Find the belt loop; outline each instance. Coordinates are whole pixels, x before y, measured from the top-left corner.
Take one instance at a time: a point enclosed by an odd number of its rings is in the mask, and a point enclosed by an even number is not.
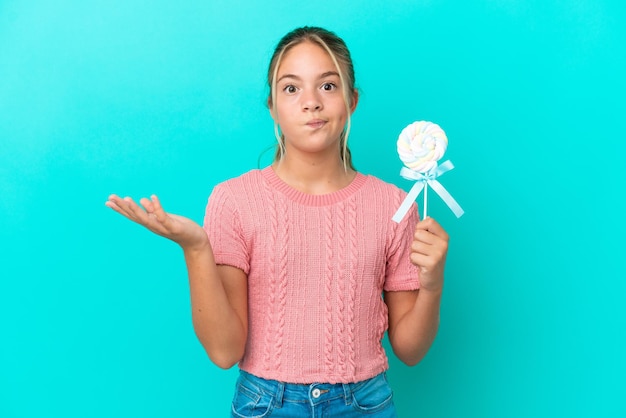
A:
[[[352,389],[351,384],[345,384],[341,385],[343,386],[345,402],[346,405],[351,405],[352,401]]]
[[[275,398],[276,406],[281,409],[283,402],[283,396],[285,388],[285,383],[283,382],[277,382],[276,387]]]

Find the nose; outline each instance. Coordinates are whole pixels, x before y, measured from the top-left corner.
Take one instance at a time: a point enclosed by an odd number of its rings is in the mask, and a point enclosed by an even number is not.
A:
[[[317,91],[304,92],[302,99],[302,106],[303,110],[308,111],[317,111],[322,109],[322,102],[319,97]]]

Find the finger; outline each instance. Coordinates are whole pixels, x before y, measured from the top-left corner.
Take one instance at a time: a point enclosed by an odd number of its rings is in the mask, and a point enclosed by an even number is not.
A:
[[[418,241],[413,241],[410,248],[411,256],[413,254],[426,257],[432,260],[436,263],[439,260],[445,260],[448,248],[447,242],[441,241],[434,245],[429,244]]]
[[[140,199],[140,204],[145,208],[146,212],[155,214],[159,212],[164,212],[160,203],[157,196],[155,195],[151,195],[150,199],[146,198],[144,198]]]
[[[145,198],[139,199],[139,204],[129,197],[121,198],[116,195],[111,195],[105,205],[124,216],[128,219],[140,225],[157,234],[169,237],[171,226],[171,221],[168,215],[162,209],[159,204],[155,206],[153,201]],[[156,210],[159,214],[155,213]]]
[[[433,245],[417,239],[411,242],[411,251],[420,253],[425,254],[429,252],[429,250]]]
[[[129,205],[127,201],[123,199],[116,195],[110,195],[108,201],[104,204],[107,206],[126,217],[134,220],[134,216],[132,210],[129,209]],[[130,199],[129,197],[125,199]]]
[[[432,230],[434,231],[437,227],[441,228],[437,222],[433,219],[433,218],[429,217],[422,220],[416,225],[416,229],[428,230]]]
[[[114,194],[113,194],[108,197],[107,202],[105,202],[105,205],[112,208],[120,208],[120,203],[121,205],[122,199],[118,196]]]
[[[109,194],[108,200],[111,201],[121,200],[121,198],[119,196],[115,194],[111,194],[110,196]]]
[[[441,239],[437,236],[429,231],[420,229],[417,229],[414,234],[414,241],[415,241],[427,244],[434,245],[437,241]]]
[[[419,253],[431,255],[435,255],[447,252],[448,244],[448,240],[428,231],[422,230],[416,230],[411,246],[411,250]]]
[[[149,219],[147,211],[141,206],[137,203],[130,197],[125,197],[123,200],[126,209],[132,219],[139,223],[144,224],[144,225],[148,223]],[[143,199],[140,199],[140,203],[141,203]]]
[[[150,199],[146,198],[142,198],[140,201],[141,204],[145,209],[148,217],[154,218],[161,224],[165,225],[169,220],[167,215],[163,209],[156,195],[151,195]]]
[[[106,206],[117,212],[121,214],[123,214],[123,213],[120,207],[113,201],[108,200],[110,201],[105,202],[105,206]]]
[[[416,253],[411,253],[410,258],[411,262],[417,267],[429,269],[430,267],[430,259],[426,256],[422,254]]]
[[[149,214],[154,212],[154,207],[151,200],[150,200],[146,198],[141,198],[139,202],[146,212]]]
[[[437,245],[430,244],[418,241],[414,241],[411,245],[411,253],[422,255],[426,257],[439,257],[441,253],[445,253],[444,247]]]
[[[420,230],[427,231],[447,241],[449,239],[448,235],[441,225],[434,220],[434,219],[429,217],[419,222],[416,226],[416,232]]]
[[[163,208],[158,197],[156,195],[152,195],[151,198],[151,202],[156,216],[158,221],[162,223],[163,223],[167,222],[169,218],[168,218],[167,214]]]
[[[428,255],[413,252],[410,256],[410,259],[413,264],[427,271],[433,271],[437,269],[442,265],[442,261],[445,262],[445,259]]]
[[[151,194],[151,201],[156,211],[163,210],[162,206],[158,197],[158,196],[153,194],[152,196]]]
[[[150,199],[144,198],[140,199],[141,207],[131,202],[135,205],[132,207],[137,218],[136,222],[140,223],[155,232],[162,235],[168,234],[171,231],[172,223],[171,219],[161,206],[159,201],[156,195],[152,195]]]
[[[441,259],[445,259],[448,250],[448,246],[446,242],[442,241],[434,245],[424,243],[418,241],[414,241],[411,245],[411,254],[417,254],[432,258],[437,260]]]

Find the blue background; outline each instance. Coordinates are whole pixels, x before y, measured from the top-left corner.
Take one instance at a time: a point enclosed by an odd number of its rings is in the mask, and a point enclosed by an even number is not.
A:
[[[440,179],[467,212],[459,221],[433,193],[428,210],[452,235],[440,332],[428,356],[413,369],[392,358],[389,375],[401,416],[451,417],[626,416],[624,338],[626,332],[623,199],[625,138],[626,11],[621,1],[583,0],[376,1],[256,2],[249,0],[209,1],[139,1],[1,0],[0,5],[0,417],[176,417],[226,416],[237,370],[222,371],[211,364],[192,333],[186,273],[180,249],[110,212],[103,204],[110,192],[139,198],[157,192],[168,210],[202,221],[206,199],[216,183],[271,161],[273,125],[265,105],[265,70],[274,45],[290,29],[307,23],[331,28],[346,40],[353,54],[362,98],[353,119],[351,144],[357,168],[408,189],[412,184],[400,178],[395,141],[402,128],[416,120],[432,120],[444,127],[451,142],[446,155],[457,167]]]

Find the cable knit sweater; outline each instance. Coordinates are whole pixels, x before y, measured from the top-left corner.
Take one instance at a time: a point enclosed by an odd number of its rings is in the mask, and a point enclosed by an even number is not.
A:
[[[247,344],[240,368],[259,377],[293,383],[342,383],[357,382],[374,376],[388,369],[388,361],[381,342],[388,325],[387,309],[381,292],[419,289],[418,270],[409,260],[410,245],[417,218],[416,205],[402,223],[398,224],[390,220],[407,193],[374,177],[358,173],[350,185],[333,193],[322,195],[310,195],[292,188],[280,179],[270,166],[262,170],[254,170],[216,186],[209,199],[204,224],[218,264],[231,265],[244,271],[248,277],[249,329]]]

